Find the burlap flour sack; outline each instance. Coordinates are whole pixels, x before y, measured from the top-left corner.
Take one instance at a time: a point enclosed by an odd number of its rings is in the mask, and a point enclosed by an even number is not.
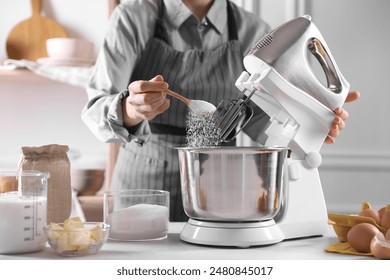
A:
[[[50,176],[48,183],[47,220],[48,223],[52,222],[59,223],[64,222],[65,219],[69,218],[71,211],[72,202],[70,174],[70,162],[67,153],[69,149],[68,146],[53,144],[39,147],[22,147],[21,150],[22,153],[19,168],[21,170],[34,170],[42,172],[49,172]]]

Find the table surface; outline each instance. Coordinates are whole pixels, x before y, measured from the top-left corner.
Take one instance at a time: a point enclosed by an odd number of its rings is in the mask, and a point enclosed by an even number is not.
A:
[[[168,236],[166,239],[154,241],[145,241],[123,242],[109,240],[97,254],[88,256],[71,258],[75,259],[98,260],[207,260],[205,259],[214,260],[345,260],[372,259],[372,257],[368,257],[333,253],[328,253],[323,250],[328,246],[339,242],[332,228],[330,226],[328,233],[323,236],[297,239],[293,240],[287,240],[276,244],[264,246],[258,246],[246,248],[205,246],[186,243],[180,239],[180,233],[185,223],[170,223]],[[25,260],[32,259],[36,260],[49,259],[68,259],[65,257],[60,256],[47,246],[43,251],[25,254],[0,255],[0,260]]]

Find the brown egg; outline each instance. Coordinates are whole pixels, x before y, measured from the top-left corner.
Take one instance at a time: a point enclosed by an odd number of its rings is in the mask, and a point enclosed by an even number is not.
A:
[[[371,241],[370,248],[371,251],[374,256],[375,257],[379,259],[390,259],[390,241],[386,240],[385,237],[382,232],[378,232]]]
[[[0,176],[0,193],[16,191],[18,190],[18,181],[16,177],[8,176]]]
[[[363,253],[369,253],[370,251],[370,245],[373,238],[378,232],[380,232],[378,228],[371,224],[367,223],[360,223],[353,226],[348,233],[347,238],[348,243],[357,251]]]
[[[378,210],[378,212],[381,219],[386,209],[386,207],[383,207]]]
[[[372,209],[370,204],[368,202],[364,202],[361,207],[361,212],[360,210],[359,216],[369,217],[370,218],[374,219],[377,224],[379,225],[381,220],[379,213],[379,212],[374,209]]]
[[[381,226],[386,229],[390,229],[390,204],[387,204],[385,211],[382,216],[380,223]]]
[[[386,240],[390,241],[390,229],[388,230],[387,231],[385,235]]]

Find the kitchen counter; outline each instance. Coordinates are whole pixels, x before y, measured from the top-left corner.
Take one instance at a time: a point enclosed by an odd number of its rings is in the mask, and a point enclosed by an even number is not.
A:
[[[360,259],[373,260],[373,257],[368,257],[348,255],[324,252],[324,248],[338,242],[336,235],[331,227],[326,235],[319,237],[313,237],[284,241],[280,243],[266,246],[261,246],[246,248],[238,248],[216,247],[197,245],[191,244],[181,241],[180,236],[184,223],[170,223],[168,238],[163,240],[143,242],[128,242],[108,241],[97,254],[90,256],[71,258],[72,259],[95,260],[192,260],[294,260],[358,260]],[[56,254],[51,248],[48,247],[44,250],[36,253],[12,255],[0,255],[0,260],[22,260],[57,259],[70,259]]]

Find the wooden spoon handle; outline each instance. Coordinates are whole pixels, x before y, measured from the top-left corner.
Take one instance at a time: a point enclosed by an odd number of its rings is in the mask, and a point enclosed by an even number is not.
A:
[[[167,94],[180,100],[187,105],[189,105],[190,101],[190,100],[179,94],[169,89],[167,89],[165,90]]]
[[[40,15],[41,11],[41,7],[42,3],[41,0],[31,0],[32,14],[32,16],[36,16],[35,17]]]

